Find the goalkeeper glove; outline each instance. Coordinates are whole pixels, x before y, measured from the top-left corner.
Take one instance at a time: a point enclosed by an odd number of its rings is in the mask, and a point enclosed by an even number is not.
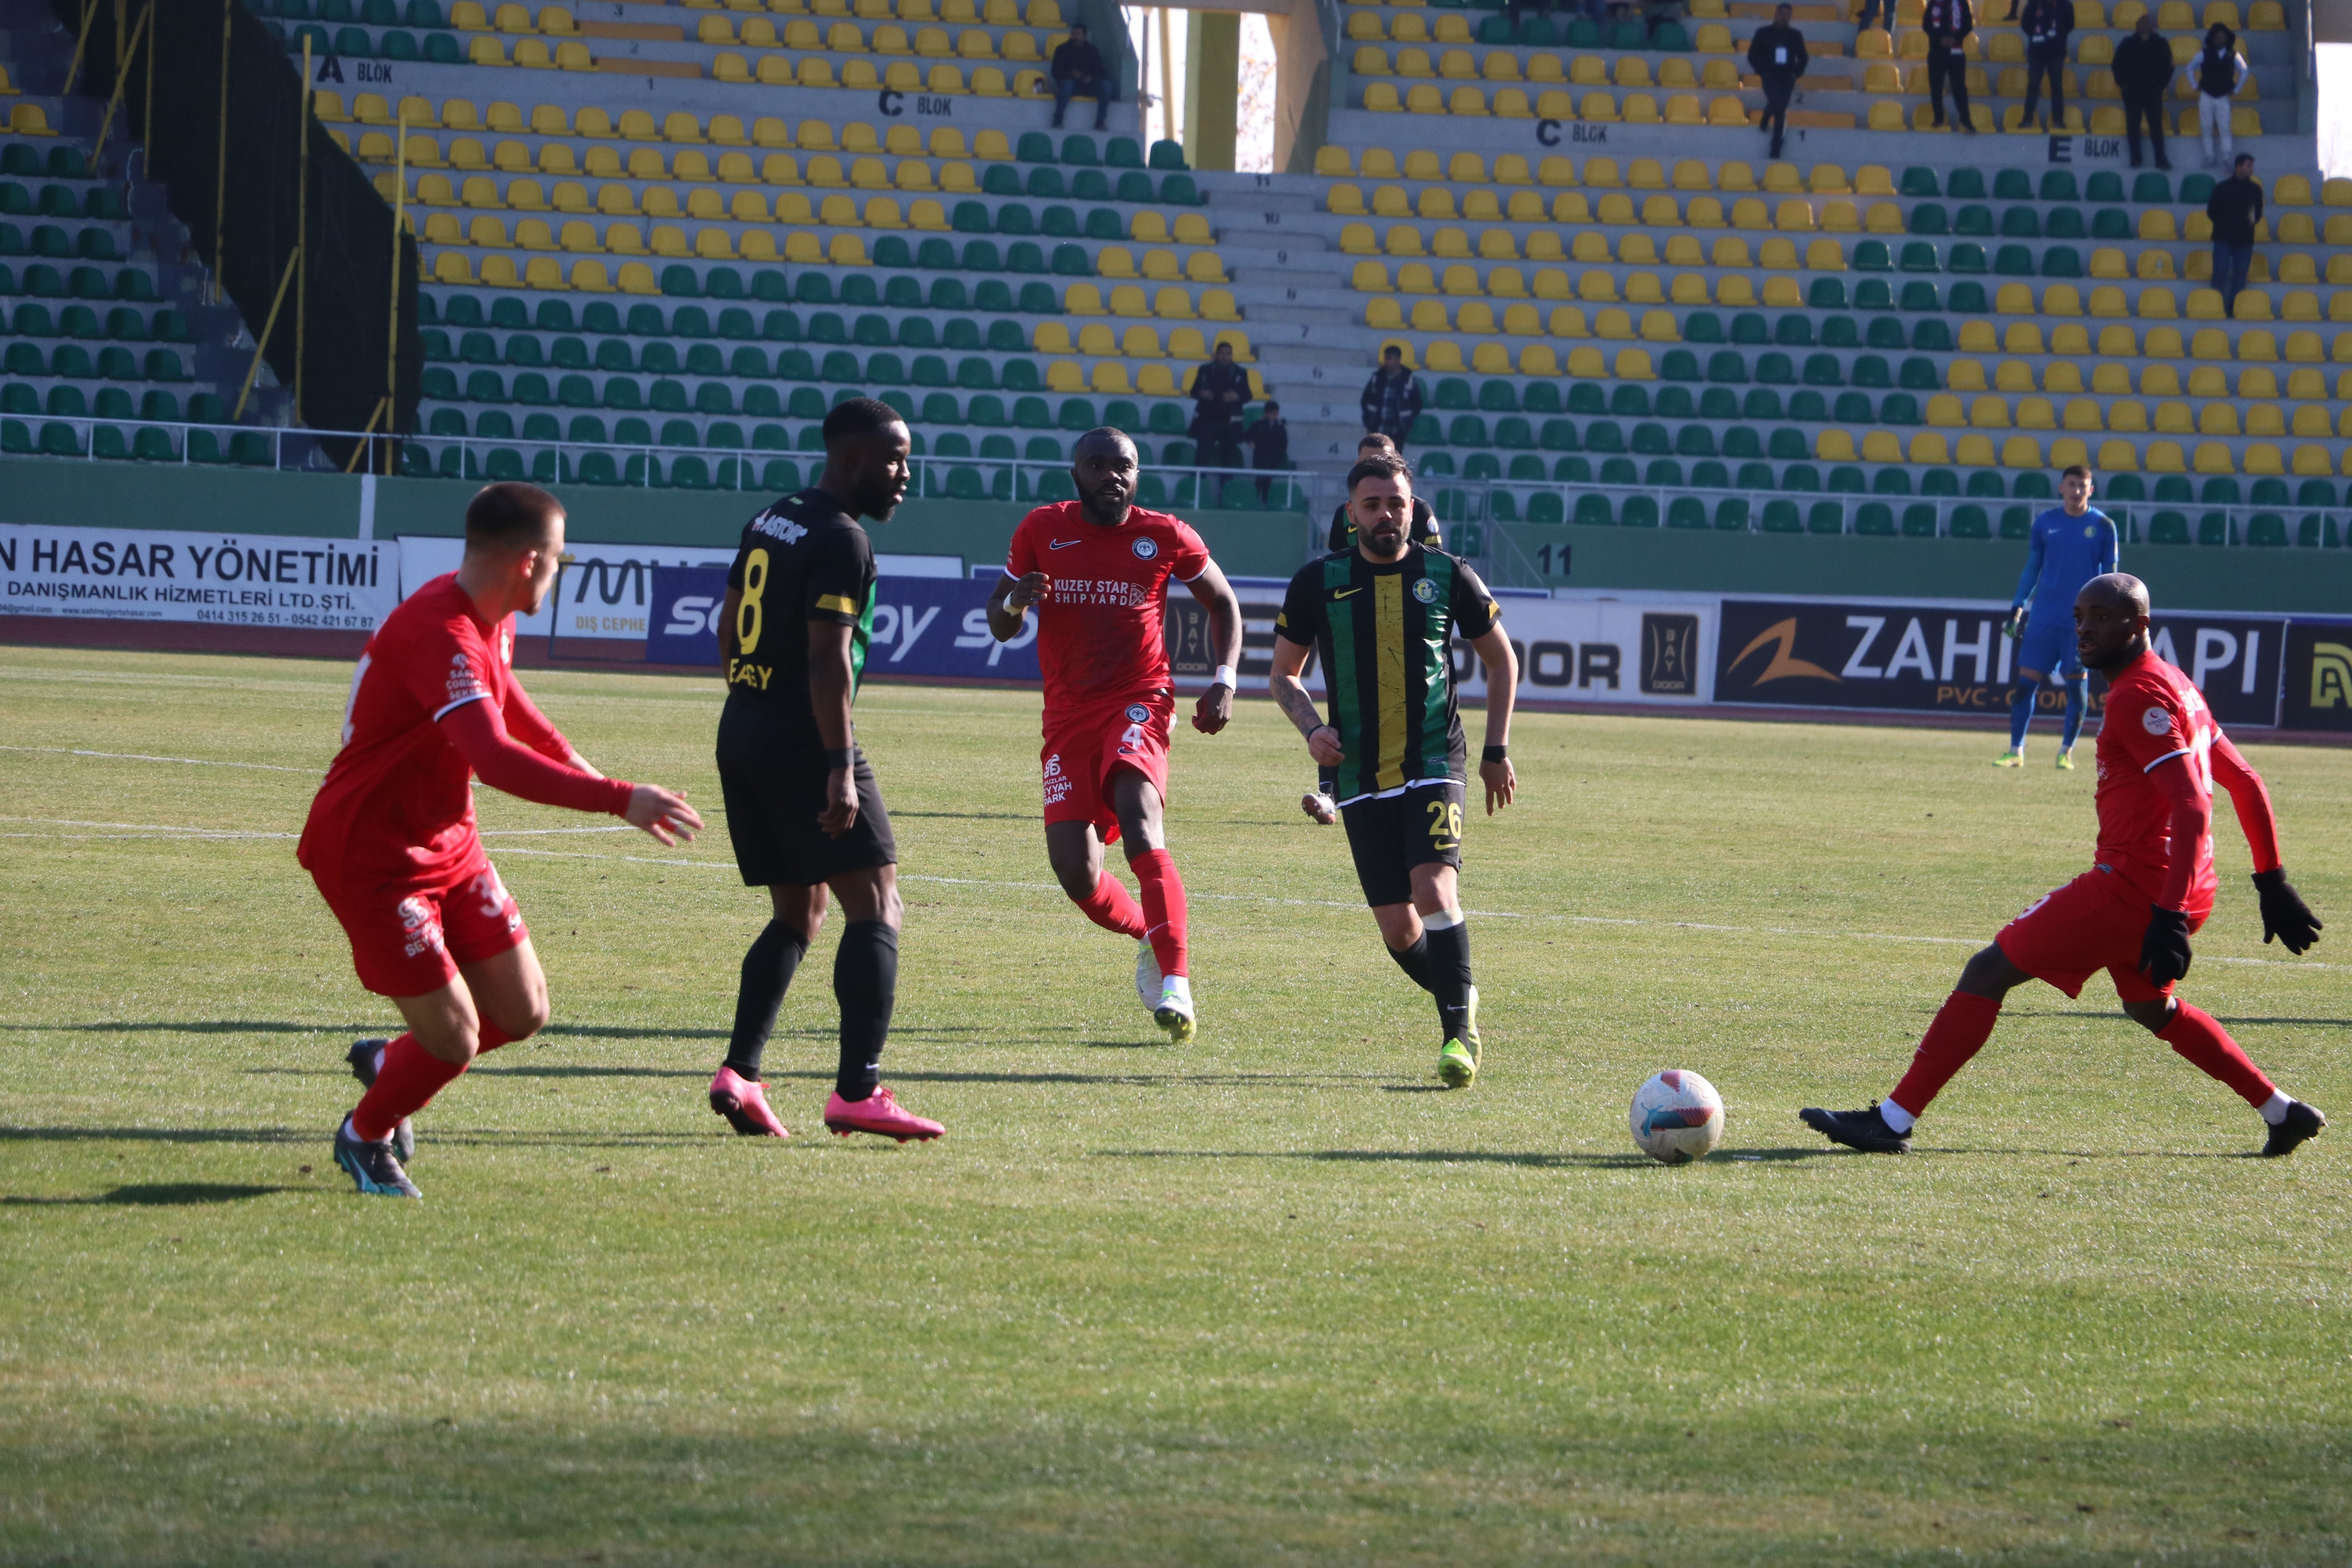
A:
[[[2300,955],[2315,943],[2323,925],[2286,879],[2283,868],[2252,875],[2258,892],[2266,945],[2275,937],[2291,954]]]
[[[2138,970],[2155,985],[2162,987],[2184,977],[2193,962],[2189,942],[2189,921],[2186,912],[2151,905],[2151,916],[2144,936]]]
[[[2021,637],[2029,616],[2026,607],[2021,605],[2013,606],[2007,620],[2002,625],[2001,629],[2004,636],[2013,640]]]

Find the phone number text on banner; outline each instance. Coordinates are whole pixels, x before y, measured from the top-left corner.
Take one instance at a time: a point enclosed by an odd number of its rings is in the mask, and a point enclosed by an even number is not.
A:
[[[373,631],[400,598],[400,549],[393,542],[0,524],[0,613],[53,617],[201,623],[228,626]]]

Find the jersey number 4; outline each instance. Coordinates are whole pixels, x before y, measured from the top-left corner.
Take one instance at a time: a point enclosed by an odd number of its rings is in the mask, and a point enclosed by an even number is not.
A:
[[[770,558],[766,549],[755,549],[749,553],[744,563],[743,584],[735,626],[739,655],[747,657],[755,652],[761,637],[764,618],[763,599],[769,574]]]

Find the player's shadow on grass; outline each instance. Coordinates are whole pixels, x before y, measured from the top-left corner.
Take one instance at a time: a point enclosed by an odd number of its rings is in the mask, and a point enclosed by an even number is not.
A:
[[[1277,1160],[1349,1163],[1495,1163],[1536,1168],[1629,1168],[1653,1163],[1641,1154],[1595,1154],[1501,1151],[1415,1150],[1223,1151],[1203,1150],[1097,1150],[1097,1157],[1120,1159]]]
[[[0,1143],[14,1142],[153,1142],[184,1143],[306,1143],[324,1141],[318,1129],[268,1128],[191,1128],[75,1126],[40,1127],[0,1126]]]
[[[69,1197],[0,1196],[0,1206],[133,1205],[138,1206],[187,1206],[236,1202],[300,1188],[280,1185],[179,1183],[123,1185],[102,1194]]]
[[[0,1025],[0,1032],[174,1033],[202,1035],[268,1034],[346,1034],[363,1037],[372,1029],[387,1026],[362,1024],[303,1023],[278,1020],[212,1020],[205,1021],[103,1021],[47,1025],[18,1023]]]

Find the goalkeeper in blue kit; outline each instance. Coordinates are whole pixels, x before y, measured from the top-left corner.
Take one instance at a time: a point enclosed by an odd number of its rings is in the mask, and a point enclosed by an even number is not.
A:
[[[2079,464],[2064,469],[2060,481],[2061,506],[2042,511],[2033,521],[2028,560],[2019,581],[2005,634],[2021,640],[2011,708],[2010,746],[1995,762],[1996,766],[2021,767],[2026,733],[2042,685],[2053,682],[2063,685],[2065,701],[2057,768],[2072,770],[2071,751],[2078,737],[2087,707],[2087,678],[2075,652],[2071,607],[2084,583],[2118,569],[2118,537],[2114,521],[2089,505],[2094,487],[2090,468]]]

